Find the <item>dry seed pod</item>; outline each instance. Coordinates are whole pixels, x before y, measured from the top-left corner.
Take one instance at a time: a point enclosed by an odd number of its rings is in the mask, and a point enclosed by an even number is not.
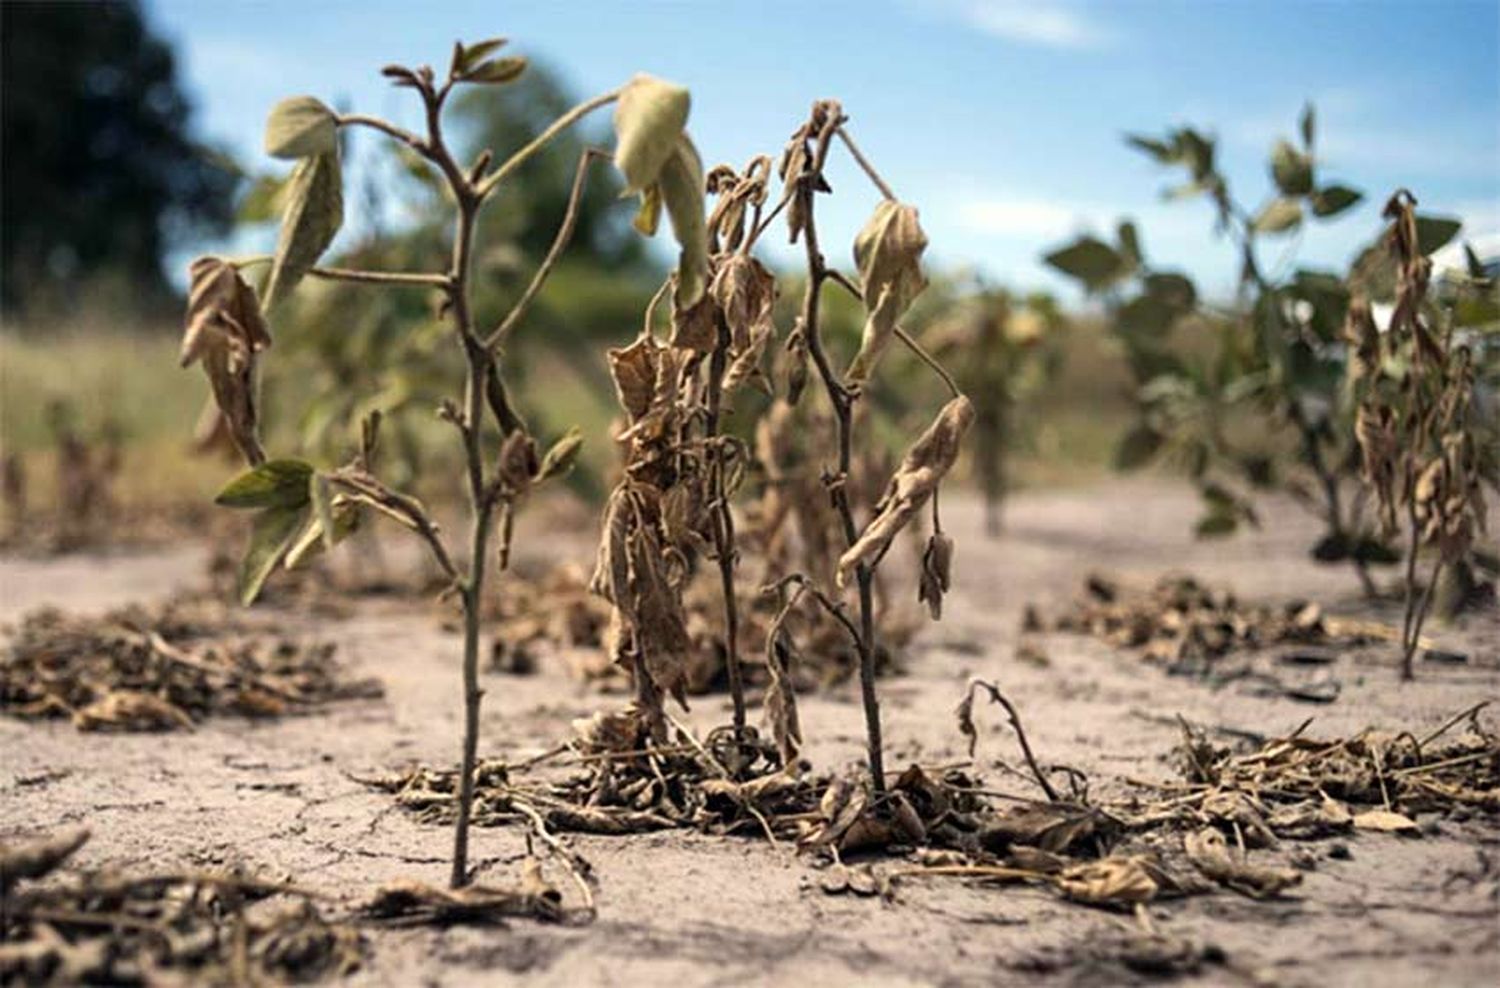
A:
[[[265,458],[259,443],[256,401],[255,366],[258,353],[272,342],[253,289],[247,284],[233,265],[217,257],[202,257],[190,264],[191,281],[180,360],[183,367],[200,360],[210,382],[214,399],[238,448],[253,466]]]
[[[943,596],[950,588],[954,542],[950,537],[938,531],[929,538],[922,559],[918,598],[920,602],[927,603],[932,620],[940,620]]]
[[[974,409],[968,398],[960,396],[949,401],[926,432],[909,449],[888,484],[872,519],[858,539],[839,559],[836,576],[841,587],[859,565],[871,565],[883,555],[896,535],[907,525],[934,492],[957,458],[963,437],[974,420]]]
[[[867,316],[860,348],[846,374],[851,383],[859,384],[867,381],[892,338],[898,321],[927,284],[919,263],[928,241],[920,226],[916,207],[885,199],[856,239],[854,253],[862,283]]]

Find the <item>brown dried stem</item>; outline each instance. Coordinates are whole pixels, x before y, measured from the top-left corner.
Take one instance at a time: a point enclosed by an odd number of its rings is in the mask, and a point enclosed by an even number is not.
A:
[[[718,440],[721,421],[724,376],[728,365],[732,334],[721,311],[717,317],[717,344],[710,358],[707,403],[707,443],[711,457],[710,476],[712,529],[716,560],[720,574],[725,617],[725,662],[732,700],[734,730],[737,738],[743,738],[746,725],[746,706],[741,665],[738,652],[739,624],[734,579],[736,556],[734,524],[726,481],[726,444]]]
[[[838,473],[825,478],[832,503],[841,520],[847,546],[853,546],[859,535],[846,485],[851,474],[853,437],[852,408],[856,396],[840,381],[824,349],[819,322],[822,286],[831,277],[818,244],[814,206],[815,194],[833,135],[843,120],[837,105],[829,105],[823,125],[817,135],[812,162],[799,178],[794,194],[799,198],[805,220],[802,231],[807,267],[807,284],[802,309],[802,328],[813,360],[835,415],[838,456]],[[877,795],[885,792],[879,701],[875,681],[876,631],[874,622],[873,570],[861,562],[855,571],[860,611],[859,632],[856,639],[859,654],[861,694],[866,721],[868,758],[872,785]]]

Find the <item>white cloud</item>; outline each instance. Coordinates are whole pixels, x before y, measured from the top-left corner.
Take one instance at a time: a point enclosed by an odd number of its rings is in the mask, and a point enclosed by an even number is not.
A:
[[[1108,47],[1115,39],[1113,32],[1077,7],[1044,0],[1021,2],[1017,0],[927,0],[926,5],[965,22],[972,27],[1005,41],[1034,46],[1070,50],[1090,50]]]

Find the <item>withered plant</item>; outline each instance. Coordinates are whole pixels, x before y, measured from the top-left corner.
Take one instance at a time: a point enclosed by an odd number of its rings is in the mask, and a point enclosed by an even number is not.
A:
[[[1436,308],[1427,298],[1433,263],[1420,247],[1415,197],[1401,189],[1388,201],[1383,214],[1391,223],[1384,240],[1395,268],[1396,294],[1388,329],[1380,333],[1367,300],[1357,298],[1350,308],[1345,334],[1351,351],[1350,378],[1361,398],[1354,429],[1361,453],[1363,479],[1378,501],[1382,526],[1389,536],[1403,530],[1407,544],[1402,633],[1402,678],[1414,678],[1414,659],[1442,567],[1463,564],[1486,525],[1485,476],[1471,412],[1475,389],[1475,365],[1470,347],[1457,339],[1453,314]],[[1419,578],[1419,552],[1430,548],[1433,557],[1428,577]]]
[[[691,102],[687,90],[647,76],[576,105],[498,166],[488,149],[467,165],[456,160],[444,132],[444,110],[457,87],[505,85],[526,70],[525,58],[496,55],[506,41],[497,37],[470,45],[456,43],[445,76],[427,67],[386,66],[382,75],[420,98],[425,125],[415,133],[376,116],[336,112],[312,97],[292,97],[273,108],[265,131],[268,154],[298,162],[281,195],[282,231],[273,257],[238,260],[206,256],[193,263],[182,363],[202,362],[231,436],[251,469],[231,482],[217,497],[222,505],[257,510],[238,584],[242,601],[251,602],[277,564],[290,566],[347,536],[371,510],[410,529],[427,546],[463,611],[464,730],[451,882],[456,888],[468,882],[467,849],[479,731],[480,610],[498,539],[498,569],[507,565],[517,508],[536,485],[566,471],[580,444],[577,433],[568,433],[540,455],[537,441],[513,401],[505,379],[505,348],[572,238],[590,165],[612,155],[590,147],[580,155],[566,210],[546,256],[509,312],[493,327],[478,326],[472,303],[476,224],[481,212],[519,168],[577,120],[615,103],[615,164],[644,204],[636,226],[653,230],[664,206],[682,250],[673,302],[685,311],[696,305],[706,290],[707,255],[701,166],[685,128]],[[259,357],[272,341],[266,316],[307,276],[397,289],[436,292],[466,366],[459,398],[443,401],[437,414],[454,427],[463,452],[469,528],[466,556],[455,552],[423,503],[381,481],[375,460],[379,415],[367,419],[358,453],[344,466],[326,470],[299,460],[269,458],[260,440],[256,380]],[[453,211],[451,258],[441,271],[378,271],[317,266],[343,219],[340,133],[351,128],[369,128],[396,142],[438,175]],[[244,278],[245,268],[270,262],[261,294]],[[611,509],[624,523],[628,504],[619,500]]]
[[[718,199],[706,225],[708,290],[700,300],[684,300],[680,268],[673,293],[670,336],[660,341],[654,327],[654,301],[637,340],[608,354],[626,424],[619,437],[627,458],[623,477],[609,499],[593,587],[614,606],[607,646],[614,661],[634,673],[636,713],[649,737],[659,744],[668,736],[663,696],[682,696],[689,640],[682,592],[697,558],[707,555],[718,564],[724,605],[727,676],[734,706],[733,734],[742,751],[735,771],[748,767],[760,747],[747,731],[738,628],[740,608],[735,579],[736,543],[732,499],[749,453],[724,424],[734,399],[748,384],[773,389],[761,363],[775,332],[776,279],[751,253],[761,235],[785,212],[792,242],[805,246],[806,278],[800,315],[785,342],[789,357],[784,392],[756,428],[773,484],[786,424],[803,393],[810,360],[829,403],[833,464],[823,466],[822,485],[841,544],[829,573],[783,572],[765,592],[782,595],[765,643],[771,687],[768,714],[778,750],[787,762],[800,746],[787,663],[796,649],[786,625],[790,611],[805,599],[824,609],[848,634],[858,655],[873,787],[885,788],[876,674],[875,571],[898,534],[932,501],[933,532],[923,557],[920,595],[936,617],[949,581],[953,543],[942,531],[936,500],[937,486],[952,466],[975,412],[949,375],[897,324],[926,283],[919,262],[926,243],[915,208],[899,201],[855,146],[839,103],[822,100],[790,140],[776,170],[783,192],[768,210],[772,159],[757,156],[741,172],[723,165],[709,173],[707,187]],[[852,489],[857,406],[888,346],[899,338],[939,374],[953,395],[930,428],[911,447],[862,524]],[[815,217],[816,195],[831,191],[822,173],[834,140],[840,139],[883,197],[853,246],[858,275],[852,278],[825,263]],[[819,320],[823,289],[832,281],[865,302],[866,320],[859,350],[842,373],[826,347]],[[858,616],[848,617],[827,580],[841,588],[852,582],[858,593]],[[798,494],[820,496],[803,488],[773,506],[773,512],[789,511]],[[821,539],[823,526],[815,520],[802,531],[803,538]],[[637,223],[654,223],[650,199]]]

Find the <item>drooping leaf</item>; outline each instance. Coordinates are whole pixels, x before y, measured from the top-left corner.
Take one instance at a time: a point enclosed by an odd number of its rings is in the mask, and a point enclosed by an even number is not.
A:
[[[680,248],[674,300],[678,306],[685,308],[695,305],[702,297],[707,285],[708,273],[708,239],[705,209],[705,178],[699,154],[686,134],[679,134],[674,152],[661,168],[657,184],[676,239]]]
[[[270,345],[271,339],[254,292],[232,264],[214,256],[196,259],[189,268],[191,281],[180,360],[183,367],[200,361],[208,378],[215,403],[232,438],[248,462],[253,465],[264,459],[258,433],[256,366],[258,354]]]
[[[615,162],[626,180],[626,192],[641,193],[656,182],[664,167],[677,151],[690,112],[691,98],[687,88],[644,74],[636,75],[622,90],[613,119],[617,140]]]
[[[921,256],[927,245],[927,238],[920,225],[916,208],[893,200],[882,200],[854,243],[854,257],[861,279],[867,315],[860,348],[845,374],[850,383],[864,383],[870,378],[881,356],[894,336],[897,323],[927,284],[921,266]]]
[[[328,478],[323,473],[313,472],[308,480],[308,494],[313,510],[313,516],[318,528],[325,548],[332,550],[334,545],[335,531],[332,502],[333,494]]]
[[[241,474],[229,482],[215,497],[215,503],[223,507],[260,509],[276,507],[299,507],[309,502],[309,483],[313,473],[311,465],[303,461],[292,459],[278,459],[269,461]]]
[[[305,502],[299,506],[281,505],[267,508],[255,517],[249,543],[239,569],[237,589],[240,602],[247,607],[258,597],[266,579],[297,540],[310,516],[311,509]],[[304,479],[303,492],[306,497],[306,484]]]
[[[264,302],[267,310],[293,289],[332,241],[343,221],[342,181],[337,151],[303,159],[292,174],[285,196],[285,212]]]
[[[1291,230],[1300,224],[1303,217],[1301,204],[1294,198],[1279,197],[1269,202],[1253,220],[1253,227],[1257,232],[1269,234],[1281,233]]]
[[[274,157],[286,159],[299,159],[335,153],[337,146],[337,115],[320,101],[310,96],[299,96],[280,101],[272,110],[267,120],[264,142],[266,152]]]
[[[1312,197],[1311,202],[1313,213],[1320,218],[1332,217],[1352,207],[1362,200],[1364,194],[1348,186],[1333,184],[1319,189]]]
[[[1165,142],[1139,135],[1127,134],[1124,138],[1128,144],[1149,155],[1159,164],[1169,164],[1177,160],[1177,151]]]
[[[1084,236],[1073,243],[1045,256],[1044,261],[1061,272],[1082,282],[1088,291],[1095,292],[1108,286],[1124,274],[1126,270],[1125,261],[1111,246],[1091,236]]]
[[[853,545],[839,558],[836,571],[836,581],[842,587],[859,566],[873,566],[886,551],[895,537],[911,520],[932,495],[957,458],[964,438],[975,417],[975,409],[967,397],[959,397],[951,400],[942,408],[932,425],[909,448],[887,486],[875,510],[875,514]]]

